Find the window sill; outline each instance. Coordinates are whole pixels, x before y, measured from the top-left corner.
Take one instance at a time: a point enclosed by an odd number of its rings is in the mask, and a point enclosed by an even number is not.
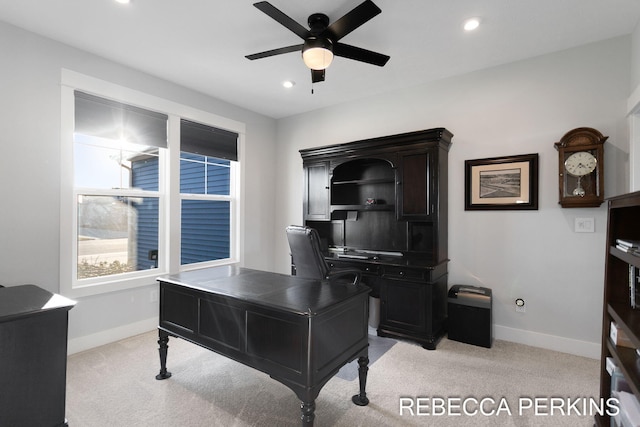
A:
[[[135,277],[113,277],[109,280],[100,281],[92,278],[88,283],[77,284],[74,286],[70,284],[66,286],[61,283],[61,294],[66,297],[71,298],[79,298],[132,289],[156,284],[158,277],[167,275],[173,273],[158,269],[137,272]],[[186,271],[217,266],[238,264],[239,262],[234,259],[221,260],[189,264],[181,266],[179,271]]]
[[[104,281],[82,284],[71,285],[65,286],[61,284],[61,293],[65,296],[71,298],[78,298],[96,295],[125,290],[132,289],[139,287],[152,285],[156,283],[156,278],[167,273],[154,268],[153,274],[146,273],[143,277],[134,277],[120,278]]]

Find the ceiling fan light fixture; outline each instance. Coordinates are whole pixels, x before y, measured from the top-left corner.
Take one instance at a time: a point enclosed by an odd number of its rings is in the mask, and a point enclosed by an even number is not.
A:
[[[331,40],[324,38],[309,37],[305,42],[302,51],[303,61],[307,67],[313,70],[324,70],[332,63],[333,57],[333,46]]]

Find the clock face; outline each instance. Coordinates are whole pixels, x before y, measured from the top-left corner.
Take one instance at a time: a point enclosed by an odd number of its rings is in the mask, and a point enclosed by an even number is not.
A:
[[[574,176],[579,177],[586,175],[594,171],[597,165],[597,161],[595,157],[590,153],[585,151],[580,151],[582,152],[577,152],[568,157],[565,162],[564,165],[568,173]]]

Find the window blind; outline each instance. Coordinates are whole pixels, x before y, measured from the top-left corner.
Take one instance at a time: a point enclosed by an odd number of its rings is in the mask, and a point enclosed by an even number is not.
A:
[[[167,115],[96,96],[79,91],[75,91],[75,132],[97,137],[120,140],[124,138],[128,142],[164,148],[167,148]]]
[[[181,120],[181,151],[229,160],[238,161],[238,156],[237,143],[238,137],[237,133],[221,129],[182,119]]]

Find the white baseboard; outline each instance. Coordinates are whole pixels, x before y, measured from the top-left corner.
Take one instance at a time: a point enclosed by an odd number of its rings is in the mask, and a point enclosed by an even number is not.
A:
[[[595,359],[599,359],[601,355],[601,345],[598,343],[594,343],[556,336],[524,330],[516,329],[498,325],[494,325],[494,338],[496,339],[518,343],[585,357]]]
[[[68,342],[67,354],[72,354],[110,343],[136,335],[151,331],[157,329],[158,323],[158,317],[147,319],[130,324],[89,335],[71,339]]]

